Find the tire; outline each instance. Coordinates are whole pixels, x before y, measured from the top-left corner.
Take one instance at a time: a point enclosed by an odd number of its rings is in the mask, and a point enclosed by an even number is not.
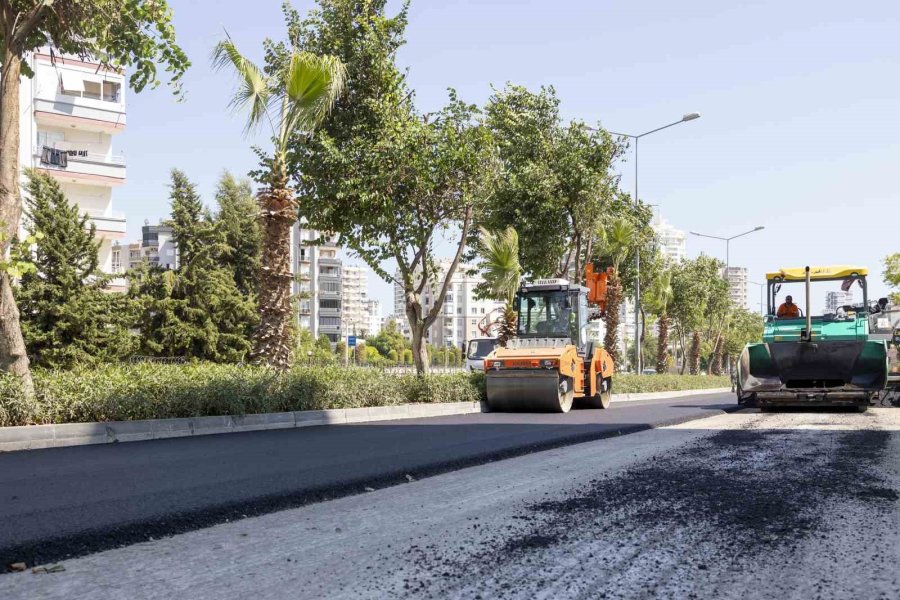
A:
[[[596,409],[606,409],[610,406],[612,398],[612,378],[602,378],[602,375],[598,375],[596,387],[600,392],[590,397],[579,398],[575,403],[579,408]]]
[[[867,412],[869,407],[867,403],[862,405],[857,405],[856,410],[856,412],[861,413],[865,413]]]

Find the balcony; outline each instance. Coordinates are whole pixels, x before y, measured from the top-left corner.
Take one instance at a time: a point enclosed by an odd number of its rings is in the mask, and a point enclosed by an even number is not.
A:
[[[100,89],[61,90],[62,85],[55,88],[40,90],[33,102],[35,120],[40,124],[58,127],[75,128],[80,130],[114,134],[124,131],[126,124],[126,110],[119,91]]]
[[[44,146],[33,148],[34,164],[39,168],[65,182],[93,185],[114,186],[124,183],[126,175],[126,164],[124,155],[111,154],[100,154],[82,151],[57,149]],[[59,152],[65,153],[65,158],[60,158]]]
[[[124,213],[109,211],[98,211],[89,209],[84,211],[96,228],[96,233],[98,237],[110,239],[119,239],[125,236],[126,232],[126,218]]]

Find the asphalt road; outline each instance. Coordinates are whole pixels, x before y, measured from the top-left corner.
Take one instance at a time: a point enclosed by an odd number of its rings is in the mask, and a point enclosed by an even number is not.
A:
[[[256,432],[118,444],[0,453],[0,570],[11,562],[43,563],[323,500],[383,487],[466,466],[578,442],[623,434],[711,415],[736,408],[733,397],[729,394],[615,404],[608,410],[577,410],[565,415],[537,414],[478,414],[340,426]]]
[[[896,599],[900,594],[900,409],[876,408],[865,414],[842,412],[761,413],[746,411],[546,451],[467,468],[397,486],[269,514],[65,561],[54,574],[17,573],[0,577],[0,597],[11,600],[88,598],[158,600],[189,597],[195,600],[311,598],[343,599],[380,598],[665,599]]]

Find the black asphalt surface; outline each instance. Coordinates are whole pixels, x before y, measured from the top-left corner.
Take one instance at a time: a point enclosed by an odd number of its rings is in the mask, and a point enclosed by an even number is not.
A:
[[[731,394],[614,404],[607,410],[575,410],[567,414],[478,414],[336,426],[230,434],[153,441],[0,453],[0,570],[12,561],[39,564],[326,499],[398,483],[462,467],[559,446],[663,426],[738,409]]]

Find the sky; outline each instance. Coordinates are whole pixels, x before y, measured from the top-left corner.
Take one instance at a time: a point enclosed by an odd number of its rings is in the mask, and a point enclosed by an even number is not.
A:
[[[763,281],[765,272],[785,266],[859,264],[871,268],[870,297],[885,295],[881,274],[883,256],[900,250],[896,240],[900,205],[900,2],[860,0],[851,4],[831,0],[722,2],[718,0],[554,0],[412,0],[406,45],[398,57],[423,112],[441,107],[451,86],[467,101],[484,104],[494,87],[510,82],[533,88],[555,85],[564,118],[599,123],[611,131],[640,134],[697,111],[702,118],[649,135],[640,141],[639,195],[679,229],[726,237],[760,226],[766,229],[731,242],[731,265],[748,267],[750,281]],[[168,215],[168,172],[176,166],[194,180],[207,203],[212,203],[216,180],[225,169],[242,176],[256,165],[249,144],[266,140],[243,135],[244,118],[226,108],[235,80],[210,68],[210,51],[226,30],[245,54],[259,59],[264,37],[283,38],[285,30],[279,0],[171,0],[178,40],[194,64],[184,79],[187,100],[178,104],[164,87],[128,96],[128,129],[113,142],[128,158],[128,182],[114,191],[114,206],[128,216],[129,239],[138,239],[145,218],[153,222]],[[725,259],[725,242],[688,236],[688,256],[704,253]],[[370,295],[381,300],[383,313],[393,312],[393,290],[373,274],[370,278]],[[633,153],[617,166],[624,189],[634,190]],[[750,309],[758,307],[758,288],[750,285]],[[311,0],[293,1],[302,12],[315,6]]]

